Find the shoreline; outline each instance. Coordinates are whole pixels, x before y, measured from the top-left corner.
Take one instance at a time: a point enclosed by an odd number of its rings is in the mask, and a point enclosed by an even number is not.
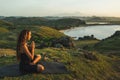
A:
[[[109,34],[108,36],[108,33],[112,35],[111,32],[114,33],[114,31],[116,31],[120,30],[120,25],[115,24],[117,25],[112,25],[108,24],[110,25],[106,24],[108,25],[94,25],[84,26],[74,27],[67,29],[63,30],[59,30],[59,32],[61,32],[65,34],[65,35],[69,35],[68,36],[77,38],[87,36],[94,35],[95,37],[96,38],[100,40],[104,39],[110,36]],[[88,30],[84,30],[84,31],[83,33],[83,29],[86,29]],[[75,33],[72,35],[70,34]],[[107,34],[106,31],[105,30],[107,30]],[[112,31],[110,30],[113,29]],[[95,30],[94,28],[95,26]]]
[[[90,26],[88,27],[93,26],[106,25],[120,25],[120,24],[85,24],[87,25],[82,25],[78,26],[65,29],[57,30],[60,32],[64,32],[62,31],[67,30],[80,27],[86,27]]]

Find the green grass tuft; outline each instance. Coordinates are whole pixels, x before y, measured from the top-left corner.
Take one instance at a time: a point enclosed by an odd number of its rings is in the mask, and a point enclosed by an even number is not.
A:
[[[1,27],[0,28],[0,35],[1,33],[5,33],[9,32],[9,30],[5,28]]]

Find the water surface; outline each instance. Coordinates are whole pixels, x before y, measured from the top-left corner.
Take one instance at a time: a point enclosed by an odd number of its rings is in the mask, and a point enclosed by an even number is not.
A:
[[[95,25],[97,26],[93,26],[81,27],[76,27],[71,29],[63,30],[62,31],[63,33],[67,35],[72,37],[76,37],[76,39],[79,37],[87,36],[94,35],[94,37],[96,37],[98,39],[103,39],[108,37],[115,33],[115,31],[120,30],[120,25]]]

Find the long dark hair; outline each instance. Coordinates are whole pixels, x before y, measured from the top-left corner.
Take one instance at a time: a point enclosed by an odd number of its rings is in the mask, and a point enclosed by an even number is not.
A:
[[[19,62],[20,58],[20,54],[21,46],[25,44],[27,40],[29,32],[31,31],[28,30],[22,30],[19,35],[18,38],[17,42],[16,53],[17,59]]]

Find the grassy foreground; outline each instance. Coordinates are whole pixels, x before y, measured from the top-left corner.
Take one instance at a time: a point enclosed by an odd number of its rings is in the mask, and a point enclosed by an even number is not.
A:
[[[98,61],[88,59],[84,57],[84,52],[83,52],[79,50],[72,49],[56,48],[45,48],[43,49],[37,49],[35,50],[35,54],[41,54],[43,58],[42,59],[42,60],[54,62],[60,62],[64,63],[67,68],[70,72],[69,74],[40,74],[42,73],[36,74],[30,74],[22,76],[14,77],[4,77],[0,78],[2,80],[57,80],[55,79],[60,80],[119,80],[120,78],[118,71],[117,66],[114,65],[120,65],[116,62],[115,64],[115,61],[120,61],[120,59],[116,57],[112,57],[112,58],[98,53],[98,52],[93,51],[94,55],[98,58]],[[0,66],[16,63],[17,63],[16,58],[14,53],[15,51],[11,49],[2,49],[0,53],[0,54],[3,53],[7,55],[5,58],[5,56],[0,58]],[[8,53],[9,51],[9,55]]]

